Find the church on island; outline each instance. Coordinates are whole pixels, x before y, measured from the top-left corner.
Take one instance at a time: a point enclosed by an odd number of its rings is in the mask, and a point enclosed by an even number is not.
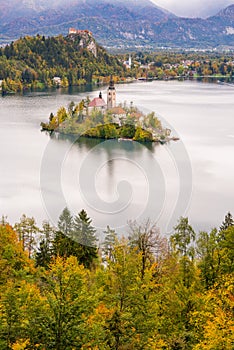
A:
[[[111,78],[108,89],[107,90],[107,103],[103,98],[102,93],[100,92],[98,97],[96,97],[89,103],[88,108],[88,113],[92,112],[93,110],[100,111],[104,114],[107,110],[108,111],[112,114],[113,120],[115,122],[119,124],[120,123],[120,119],[122,119],[126,118],[126,111],[121,107],[116,106],[116,90],[113,79]]]

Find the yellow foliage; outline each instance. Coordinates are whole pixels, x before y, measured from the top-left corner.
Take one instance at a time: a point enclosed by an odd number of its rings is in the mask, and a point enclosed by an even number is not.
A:
[[[191,323],[195,326],[199,333],[198,335],[198,339],[202,339],[194,348],[194,350],[233,350],[234,338],[234,322],[233,311],[234,307],[233,286],[233,277],[228,275],[221,286],[217,286],[212,290],[209,291],[205,297],[205,302],[204,309],[201,313],[195,312],[193,314],[193,319]]]
[[[157,337],[153,337],[148,340],[148,344],[146,345],[145,350],[165,350],[169,349],[166,344],[165,341]]]
[[[29,344],[30,343],[28,339],[26,340],[19,340],[15,343],[12,346],[12,350],[22,350],[26,349]]]

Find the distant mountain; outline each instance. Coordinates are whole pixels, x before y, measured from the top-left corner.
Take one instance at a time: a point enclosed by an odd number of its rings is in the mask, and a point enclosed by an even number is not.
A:
[[[11,0],[10,4],[4,0],[0,0],[0,43],[12,41],[20,36],[40,34],[48,36],[60,34],[67,34],[70,27],[81,29],[89,29],[100,44],[109,47],[113,46],[126,47],[146,46],[197,47],[207,48],[223,46],[234,47],[234,4],[221,11],[216,15],[206,19],[196,18],[181,18],[157,6],[149,0],[72,0],[66,0],[66,7],[63,0]]]

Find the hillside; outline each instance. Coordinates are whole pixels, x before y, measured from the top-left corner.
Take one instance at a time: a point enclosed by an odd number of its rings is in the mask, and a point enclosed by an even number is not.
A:
[[[101,47],[97,45],[91,33],[84,31],[78,35],[74,35],[53,37],[46,38],[42,36],[31,37],[27,36],[16,41],[10,45],[0,49],[0,80],[4,80],[3,91],[14,91],[21,90],[25,87],[37,86],[41,84],[44,86],[51,86],[56,83],[53,77],[60,77],[62,81],[58,83],[63,86],[84,84],[92,81],[94,78],[99,79],[102,77],[106,77],[114,73],[122,76],[124,68],[117,58],[109,54]]]
[[[103,0],[99,1],[91,0],[84,1],[78,0],[74,1],[68,0],[65,8],[59,4],[55,5],[50,5],[50,9],[46,7],[45,1],[30,1],[31,5],[14,0],[11,5],[5,5],[4,1],[0,0],[0,6],[4,13],[4,18],[0,22],[0,39],[2,42],[11,40],[23,35],[34,35],[38,33],[42,35],[50,35],[67,34],[70,27],[82,29],[88,29],[93,32],[97,41],[103,45],[112,46],[115,39],[114,45],[125,45],[129,42],[130,45],[137,43],[145,45],[151,43],[155,40],[155,24],[165,21],[169,18],[174,18],[174,15],[156,6],[150,0],[145,0],[141,2],[132,0],[125,2],[121,0],[111,1]]]
[[[176,47],[208,48],[219,47],[234,47],[234,5],[229,6],[213,16],[206,19],[196,18],[184,18],[178,17],[167,11],[157,6],[149,0],[140,1],[134,0],[127,1],[119,0],[102,0],[98,1],[92,0],[66,0],[66,6],[63,5],[64,1],[26,0],[22,1],[14,0],[9,4],[2,0],[0,0],[0,44],[12,41],[20,36],[41,34],[39,35],[52,36],[61,34],[67,35],[69,28],[88,29],[93,32],[94,36],[101,45],[108,47],[134,48],[139,47],[159,47],[163,46]]]

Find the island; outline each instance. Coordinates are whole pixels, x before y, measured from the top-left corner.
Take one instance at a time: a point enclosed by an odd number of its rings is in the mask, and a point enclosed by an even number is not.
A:
[[[167,128],[163,128],[161,122],[156,116],[154,112],[147,114],[142,112],[130,102],[129,106],[126,102],[116,105],[116,90],[113,78],[111,78],[107,91],[107,102],[103,99],[102,92],[92,100],[88,97],[82,100],[76,105],[72,100],[67,109],[64,107],[60,107],[56,114],[51,113],[49,119],[48,123],[41,123],[42,131],[57,132],[61,134],[84,136],[84,137],[104,139],[117,139],[121,141],[129,140],[143,142],[156,142],[165,143],[171,140],[177,140],[177,138],[171,136],[171,130]]]

